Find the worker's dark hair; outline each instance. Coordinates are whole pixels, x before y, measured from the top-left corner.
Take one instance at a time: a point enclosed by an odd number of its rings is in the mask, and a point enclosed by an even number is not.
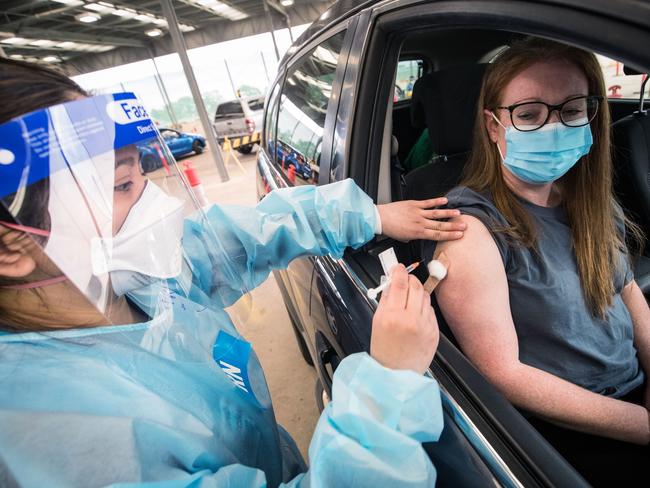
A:
[[[52,69],[32,63],[4,58],[0,58],[0,119],[0,123],[6,122],[17,116],[50,106],[72,100],[78,97],[88,96],[88,93],[72,80],[66,76]]]
[[[59,72],[37,64],[4,58],[0,58],[0,125],[27,113],[90,95],[71,79]],[[48,211],[49,195],[49,178],[44,178],[31,184],[19,188],[17,192],[0,199],[0,221],[15,222],[31,227],[46,230],[51,229],[51,219]],[[0,308],[0,330],[16,332],[27,330],[25,325],[14,317],[10,317],[4,309]],[[22,279],[0,276],[0,284],[7,285],[22,283]],[[47,238],[33,235],[31,237],[41,246],[45,245]],[[43,301],[39,288],[25,291],[38,295]],[[0,238],[0,251],[5,250],[6,244]],[[14,290],[8,299],[16,299]],[[44,300],[43,306],[48,307]]]
[[[0,124],[4,123],[23,114],[89,95],[79,85],[66,76],[54,70],[32,63],[4,58],[0,58]],[[0,220],[10,220],[11,217],[22,224],[41,229],[50,230],[50,219],[47,211],[49,195],[49,182],[46,178],[19,190],[24,194],[13,194],[3,198],[0,203]],[[19,208],[13,210],[14,215],[10,216],[7,209],[18,198],[21,203]]]

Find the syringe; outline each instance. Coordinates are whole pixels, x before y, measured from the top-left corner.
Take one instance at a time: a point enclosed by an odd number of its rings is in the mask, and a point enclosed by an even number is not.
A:
[[[380,293],[389,286],[391,282],[391,278],[389,277],[381,284],[375,288],[368,289],[367,294],[368,298],[372,299],[376,299],[379,293]],[[406,268],[407,273],[411,273],[413,271],[418,267],[421,262],[415,262]]]

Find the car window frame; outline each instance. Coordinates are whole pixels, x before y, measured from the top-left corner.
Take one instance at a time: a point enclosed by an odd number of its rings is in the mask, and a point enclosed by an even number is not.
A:
[[[354,37],[358,18],[353,17],[344,20],[327,30],[322,32],[316,37],[294,52],[282,65],[282,74],[277,78],[282,82],[275,109],[275,134],[274,147],[278,143],[277,134],[277,126],[279,118],[279,107],[288,74],[304,56],[310,53],[327,40],[345,30],[346,32],[341,47],[332,85],[330,100],[328,104],[323,132],[322,145],[317,185],[322,185],[330,182],[330,169],[333,141],[332,135],[336,124],[336,119],[341,98],[342,82],[347,68],[351,45]],[[277,160],[274,153],[270,159],[274,168],[278,170]],[[283,172],[279,171],[287,182],[291,186]]]
[[[265,102],[265,108],[262,125],[264,129],[262,137],[265,156],[271,166],[275,166],[276,154],[275,145],[277,142],[275,139],[277,135],[277,121],[281,91],[284,84],[285,76],[285,71],[281,70],[268,93],[268,98]],[[272,130],[274,149],[272,153],[269,150],[269,135]],[[273,122],[273,126],[267,125],[267,122]],[[273,94],[277,87],[277,93]]]
[[[480,29],[484,20],[489,23],[484,28],[511,29],[518,22],[527,26],[525,32],[543,37],[554,37],[560,41],[572,43],[577,39],[591,39],[592,45],[585,48],[619,61],[641,71],[650,69],[639,65],[642,59],[644,64],[650,65],[650,51],[643,49],[644,42],[631,43],[629,38],[648,38],[648,33],[634,24],[629,23],[627,36],[620,31],[610,42],[592,33],[590,29],[601,32],[614,22],[622,25],[626,22],[624,12],[615,18],[602,14],[600,6],[594,5],[594,11],[579,9],[573,5],[561,3],[539,4],[534,7],[547,16],[552,12],[566,12],[571,20],[580,15],[589,18],[590,25],[580,25],[578,29],[569,30],[568,19],[564,18],[553,26],[553,30],[549,32],[549,26],[525,14],[531,7],[530,3],[514,4],[505,0],[464,0],[434,4],[421,4],[416,0],[406,0],[397,6],[391,3],[386,3],[366,8],[359,16],[368,15],[369,22],[375,23],[379,17],[395,16],[407,17],[412,9],[420,9],[421,15],[417,20],[421,26],[425,22],[424,18],[432,15],[445,16],[445,23],[438,24],[443,30],[458,23],[458,18],[474,17],[473,26]],[[340,137],[339,146],[333,150],[344,160],[346,176],[351,177],[375,199],[378,174],[365,168],[347,168],[350,159],[367,162],[370,158],[367,153],[369,136],[360,137],[364,142],[355,144],[349,136]],[[348,81],[355,86],[354,92],[355,96],[345,101],[352,107],[343,107],[350,115],[351,126],[356,127],[357,102],[365,73],[368,69],[365,58],[360,58],[364,60],[358,78]],[[362,51],[368,49],[372,38],[370,30],[354,56],[360,56]],[[634,57],[630,58],[627,52],[622,49],[621,45],[629,45]],[[384,120],[384,113],[377,117],[367,117],[373,121]],[[509,25],[502,21],[509,18],[514,24]],[[372,110],[376,105],[369,104],[364,108]],[[417,26],[409,25],[408,29],[413,29]],[[522,31],[517,27],[516,32]]]

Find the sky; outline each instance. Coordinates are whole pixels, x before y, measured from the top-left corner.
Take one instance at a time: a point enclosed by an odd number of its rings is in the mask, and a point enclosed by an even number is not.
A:
[[[266,33],[187,50],[201,93],[217,90],[225,99],[236,98],[226,70],[226,61],[236,88],[245,85],[257,87],[263,94],[275,75],[277,68],[277,62],[270,33]],[[153,77],[155,70],[151,59],[72,77],[85,89],[97,93],[107,93],[119,91],[134,91],[149,109],[163,108],[164,102]],[[175,53],[155,58],[156,62],[170,98],[173,102],[184,96],[192,96],[183,73],[179,56]],[[275,31],[281,58],[291,44],[287,28]],[[295,40],[307,28],[308,24],[292,27],[292,33]]]

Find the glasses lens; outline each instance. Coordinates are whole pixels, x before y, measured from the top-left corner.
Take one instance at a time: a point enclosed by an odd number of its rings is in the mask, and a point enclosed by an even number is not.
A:
[[[544,124],[548,116],[548,109],[546,105],[542,103],[532,102],[520,105],[513,109],[511,115],[513,124],[516,129],[522,131],[530,131],[538,129]]]
[[[563,123],[569,126],[576,127],[588,124],[596,115],[598,108],[598,99],[590,97],[580,97],[566,102],[562,107],[560,114]]]

